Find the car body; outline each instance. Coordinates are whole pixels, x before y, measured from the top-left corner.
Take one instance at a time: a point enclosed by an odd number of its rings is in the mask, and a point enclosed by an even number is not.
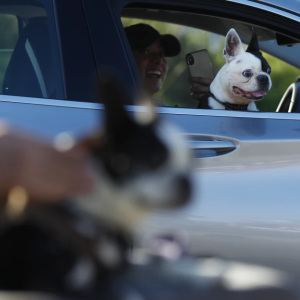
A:
[[[7,53],[23,37],[23,43],[17,59],[17,67],[0,67],[4,76],[0,98],[0,117],[9,120],[13,125],[50,139],[59,133],[67,131],[79,138],[102,125],[104,106],[98,103],[95,91],[97,87],[97,77],[107,66],[117,71],[127,86],[134,90],[139,86],[139,77],[120,17],[161,21],[203,29],[225,36],[230,27],[235,26],[243,33],[251,25],[258,30],[262,50],[292,65],[299,71],[300,66],[299,45],[294,41],[293,47],[277,46],[275,32],[295,41],[300,40],[300,14],[299,1],[294,0],[258,1],[236,0],[42,0],[24,0],[22,5],[16,0],[0,1],[0,14],[14,16],[15,41],[0,53]],[[240,112],[220,110],[201,110],[193,108],[158,107],[158,114],[178,125],[195,151],[193,178],[195,191],[192,203],[179,211],[164,213],[155,216],[142,228],[141,238],[163,231],[185,231],[190,237],[193,252],[199,255],[208,254],[274,267],[286,271],[295,278],[300,277],[300,204],[298,190],[300,175],[300,112],[291,113],[261,112]],[[37,33],[24,36],[22,31],[27,25],[34,24],[47,24],[50,42],[46,50],[42,47],[46,42],[39,40],[35,47]],[[133,112],[141,110],[133,103],[128,103],[127,110]],[[36,52],[40,46],[42,52],[48,50],[50,54],[40,58]],[[279,104],[282,95],[275,95],[273,101]],[[247,43],[250,37],[246,34],[240,37]],[[0,33],[0,41],[7,34],[3,29]],[[50,71],[54,74],[50,80],[46,78]],[[27,64],[18,63],[26,56]],[[22,88],[13,86],[18,79],[16,85],[21,84]],[[13,54],[6,64],[13,60]]]

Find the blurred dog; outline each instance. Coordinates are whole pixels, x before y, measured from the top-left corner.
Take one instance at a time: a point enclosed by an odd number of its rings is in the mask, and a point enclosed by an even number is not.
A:
[[[209,109],[242,110],[240,111],[258,111],[255,102],[262,99],[271,88],[272,84],[270,75],[271,68],[266,60],[260,52],[256,34],[254,30],[253,31],[251,40],[246,51],[243,48],[241,40],[236,31],[232,27],[227,34],[225,40],[225,47],[223,51],[223,56],[225,57],[226,63],[220,70],[211,84],[209,94],[201,98],[198,108]]]
[[[191,154],[186,145],[185,141],[174,126],[156,116],[150,100],[145,103],[149,105],[144,113],[140,113],[131,119],[123,106],[123,98],[125,94],[109,80],[104,83],[105,88],[102,93],[102,98],[105,99],[106,115],[105,129],[97,136],[84,141],[93,153],[92,166],[97,183],[94,192],[83,201],[76,202],[86,211],[119,227],[126,228],[135,223],[146,211],[157,210],[182,205],[189,200],[191,192],[189,178],[191,163]]]
[[[109,277],[108,275],[120,269],[126,262],[126,256],[129,250],[132,231],[144,215],[152,211],[181,206],[189,201],[191,194],[190,175],[191,155],[183,138],[173,126],[157,117],[152,109],[137,114],[136,118],[130,117],[123,107],[124,99],[129,97],[124,87],[120,88],[121,84],[110,77],[101,80],[100,98],[105,103],[106,117],[104,128],[98,133],[81,141],[90,149],[91,157],[90,165],[95,179],[95,189],[88,195],[60,202],[56,204],[37,204],[29,203],[13,217],[3,212],[0,221],[0,289],[41,291],[62,294],[87,294],[93,292]]]

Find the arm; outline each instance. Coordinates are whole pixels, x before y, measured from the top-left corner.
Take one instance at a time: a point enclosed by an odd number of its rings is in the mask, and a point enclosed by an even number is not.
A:
[[[192,83],[198,83],[199,85],[192,86],[190,89],[192,97],[197,100],[200,100],[203,95],[209,92],[209,87],[213,80],[211,79],[206,78],[202,77],[190,77],[189,80]]]
[[[19,185],[23,187],[27,192],[30,198],[44,200],[53,200],[88,191],[91,187],[92,181],[88,174],[85,164],[87,157],[86,150],[82,148],[72,149],[67,152],[61,152],[40,139],[21,133],[5,130],[0,126],[0,190],[1,194],[5,194],[14,186]]]

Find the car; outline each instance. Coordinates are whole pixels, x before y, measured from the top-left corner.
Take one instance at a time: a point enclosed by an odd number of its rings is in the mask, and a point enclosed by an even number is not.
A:
[[[134,23],[145,22],[161,29],[175,30],[171,33],[181,37],[182,51],[181,56],[170,59],[170,74],[165,88],[158,97],[170,106],[156,108],[160,116],[178,125],[189,143],[194,154],[193,182],[195,190],[192,203],[181,210],[154,215],[138,233],[142,243],[149,237],[161,232],[185,232],[190,238],[192,252],[200,256],[208,254],[273,267],[287,272],[295,279],[300,278],[300,204],[298,192],[300,177],[300,92],[297,77],[300,72],[300,9],[298,0],[256,0],[53,0],[0,0],[0,116],[15,125],[52,140],[59,132],[70,132],[79,139],[102,124],[104,106],[97,99],[98,76],[108,66],[119,73],[127,87],[135,91],[140,85],[138,70],[123,27]],[[259,105],[260,112],[197,109],[197,102],[190,97],[187,81],[187,68],[184,58],[186,53],[207,47],[217,70],[223,63],[221,43],[230,28],[235,28],[245,44],[249,43],[252,26],[257,33],[261,50],[273,61],[271,74],[273,85],[270,93]],[[127,110],[133,113],[142,110],[133,102],[126,105]]]

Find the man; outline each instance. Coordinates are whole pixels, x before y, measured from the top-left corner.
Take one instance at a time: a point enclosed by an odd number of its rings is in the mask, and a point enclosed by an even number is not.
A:
[[[144,90],[147,96],[151,98],[160,106],[166,106],[164,103],[154,98],[154,95],[161,90],[166,79],[168,68],[166,57],[172,57],[177,56],[180,52],[181,48],[179,40],[174,36],[170,34],[161,35],[159,32],[149,25],[141,23],[130,26],[124,28],[135,59],[139,72]],[[200,83],[200,85],[191,88],[191,96],[198,100],[206,93],[208,92],[211,81],[206,78],[196,77],[190,77],[190,82]]]
[[[157,92],[161,90],[166,79],[168,68],[166,57],[173,57],[179,54],[181,49],[179,40],[174,36],[170,34],[161,35],[159,32],[149,25],[140,23],[138,24],[126,27],[125,30],[129,42],[138,68],[143,86],[145,94],[152,98]],[[158,105],[164,105],[164,104],[155,99]]]

